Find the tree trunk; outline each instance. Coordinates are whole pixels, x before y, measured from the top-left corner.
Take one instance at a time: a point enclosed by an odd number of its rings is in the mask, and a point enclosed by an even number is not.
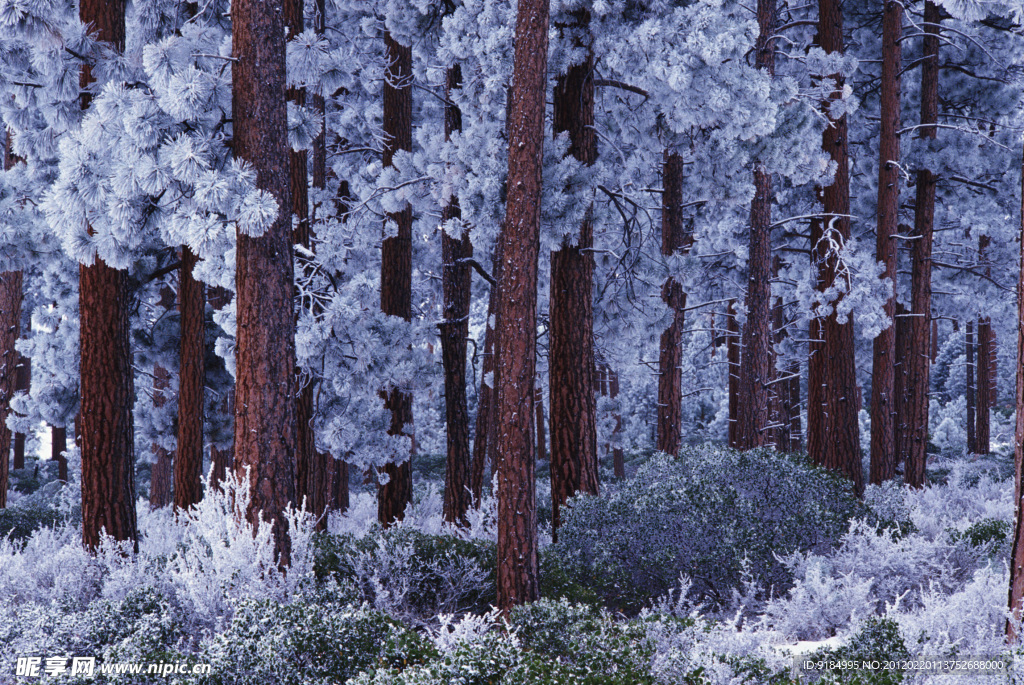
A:
[[[670,276],[662,286],[662,299],[673,313],[672,324],[662,333],[660,343],[658,397],[658,423],[657,450],[677,456],[681,445],[682,397],[681,343],[685,315],[686,295],[681,285]],[[682,204],[683,161],[681,156],[670,149],[665,149],[663,162],[662,227],[661,254],[667,257],[672,255],[677,249],[688,250],[693,238],[686,234],[683,223]]]
[[[15,347],[20,328],[23,293],[23,275],[21,271],[0,272],[0,508],[6,508],[9,473],[12,434],[6,423],[10,410],[9,402],[15,391],[17,353]]]
[[[51,430],[51,459],[58,463],[58,480],[62,483],[68,483],[68,465],[67,458],[65,453],[67,448],[67,434],[65,426],[53,426]]]
[[[166,449],[154,442],[150,447],[155,457],[155,461],[152,466],[149,499],[151,508],[155,509],[163,507],[173,502],[174,452]],[[159,409],[165,406],[170,394],[170,384],[171,374],[167,369],[156,363],[153,370],[153,408]],[[161,289],[161,307],[168,310],[174,306],[174,293],[167,285]]]
[[[728,413],[729,417],[728,434],[728,445],[733,449],[739,448],[738,426],[739,414],[739,383],[741,368],[740,336],[738,322],[736,315],[736,300],[730,298],[726,318],[726,335],[728,378]]]
[[[779,379],[774,393],[775,405],[774,411],[777,426],[773,442],[777,451],[788,453],[792,452],[791,417],[795,410],[791,405],[789,382],[785,377],[790,374],[792,366],[789,362],[783,375],[783,379]],[[776,345],[781,345],[787,336],[784,308],[782,298],[776,298],[772,311],[773,319],[774,341]],[[775,257],[776,265],[773,277],[777,277],[779,258]]]
[[[471,504],[471,478],[472,458],[469,440],[469,420],[466,393],[467,344],[469,332],[468,324],[471,296],[471,268],[465,261],[472,257],[473,249],[467,232],[458,240],[442,230],[442,275],[444,299],[443,321],[440,327],[443,365],[445,377],[445,396],[447,439],[447,457],[444,492],[444,517],[448,522],[464,524],[466,512]],[[449,104],[445,106],[445,138],[449,141],[452,134],[462,130],[461,110],[450,101],[453,91],[461,88],[461,67],[457,64],[448,68],[446,90]],[[452,196],[442,210],[442,223],[461,219],[461,210],[456,197]]]
[[[290,543],[283,513],[289,503],[295,503],[296,403],[294,392],[295,353],[293,299],[294,275],[292,258],[290,164],[287,136],[285,57],[285,25],[281,0],[235,0],[232,6],[233,58],[234,154],[248,161],[256,171],[257,186],[275,196],[279,210],[273,225],[260,237],[253,238],[239,231],[237,247],[236,295],[237,317],[235,415],[235,471],[241,476],[248,474],[252,498],[246,516],[254,524],[262,514],[273,522],[276,553],[282,566],[290,564]]]
[[[853,322],[849,320],[841,324],[835,312],[837,300],[830,315],[811,323],[813,334],[808,361],[808,400],[807,441],[809,455],[813,462],[844,474],[853,482],[857,493],[863,489],[863,477],[861,465]],[[837,252],[850,239],[850,190],[847,119],[845,115],[831,122],[822,135],[822,148],[836,164],[836,174],[831,186],[817,188],[825,217],[811,222],[811,254],[817,273],[817,288],[821,293],[834,289],[837,279],[845,279]],[[818,36],[822,49],[831,54],[844,52],[842,3],[838,0],[819,0]],[[824,111],[842,95],[843,82],[841,75],[829,75],[837,80],[837,87],[821,105]]]
[[[174,503],[176,509],[186,510],[202,499],[205,362],[205,285],[195,278],[193,271],[199,259],[186,245],[182,250],[178,298],[181,324],[177,449],[174,458]]]
[[[224,449],[211,445],[210,449],[211,471],[211,486],[220,489],[220,483],[224,481],[229,471],[234,471],[234,448],[233,444]],[[231,302],[232,294],[226,288],[212,287],[209,292],[209,303],[214,310],[219,310]],[[234,401],[234,385],[232,384],[224,394],[222,405],[223,411],[229,415],[233,415]]]
[[[412,150],[412,48],[399,44],[386,32],[384,41],[386,46],[388,63],[383,91],[383,110],[385,141],[383,157],[383,167],[391,167],[396,150]],[[383,313],[411,320],[412,224],[411,208],[407,204],[403,210],[388,215],[388,220],[397,224],[397,235],[382,240],[381,307]],[[405,507],[411,501],[412,493],[411,453],[406,458],[386,464],[383,470],[389,479],[378,488],[378,519],[386,526],[404,517]],[[393,388],[387,394],[385,405],[391,412],[389,435],[412,435],[412,395]]]
[[[924,486],[929,409],[930,370],[932,347],[931,295],[932,248],[934,223],[936,178],[929,169],[920,169],[917,174],[914,235],[916,239],[912,243],[912,290],[907,400],[908,408],[905,451],[906,461],[904,475],[906,484],[919,488]],[[921,93],[921,125],[937,124],[938,111],[939,25],[941,18],[939,7],[930,0],[926,0],[924,11],[924,29]],[[936,139],[937,129],[933,125],[919,129],[921,139]]]
[[[535,448],[529,412],[521,411],[528,403],[534,386],[536,359],[537,281],[542,180],[549,11],[548,0],[520,0],[517,12],[509,123],[509,162],[506,222],[498,248],[508,261],[499,278],[497,293],[497,349],[499,365],[496,382],[498,499],[497,585],[498,606],[504,611],[539,598],[535,474]]]
[[[18,362],[15,377],[15,393],[23,392],[28,393],[31,388],[31,359],[18,354]],[[15,432],[14,437],[13,460],[13,468],[17,470],[25,469],[26,438],[26,434],[19,432]]]
[[[986,317],[978,318],[977,331],[976,367],[977,373],[976,406],[976,453],[981,454],[988,454],[990,450],[990,428],[991,372],[991,328],[990,319]]]
[[[495,332],[492,323],[495,317],[496,295],[496,286],[491,285],[488,306],[488,317],[484,337],[484,349],[481,370],[481,377],[477,407],[477,413],[473,448],[471,474],[471,487],[474,505],[479,507],[481,500],[486,458],[488,453],[492,426],[494,422],[492,407],[494,400],[493,379],[495,370],[494,347]],[[498,258],[493,261],[498,267]],[[492,376],[489,384],[488,375]]]
[[[81,402],[80,406],[81,430],[83,543],[91,550],[97,549],[103,532],[117,540],[130,540],[138,552],[138,538],[135,505],[132,371],[131,364],[129,311],[131,306],[126,272],[113,269],[97,257],[91,265],[80,265],[79,278]],[[123,51],[125,38],[125,6],[123,0],[81,0],[79,18],[117,51]],[[94,81],[90,66],[85,64],[80,77],[83,89]],[[88,108],[91,96],[83,91],[82,108]]]
[[[876,245],[876,259],[884,264],[882,278],[889,279],[895,289],[897,264],[895,235],[898,227],[900,138],[900,71],[902,67],[901,46],[903,5],[896,0],[884,0],[882,33],[883,49],[881,92],[881,129],[879,151],[878,210]],[[871,464],[870,483],[878,484],[895,477],[897,460],[894,417],[895,411],[894,371],[896,334],[895,325],[891,325],[875,338],[873,348],[871,413]],[[895,324],[895,293],[884,305],[885,314]]]
[[[535,424],[537,435],[537,449],[538,461],[548,460],[549,456],[547,449],[547,444],[545,426],[545,416],[543,400],[543,392],[541,386],[536,386],[534,390],[535,396]]]
[[[898,464],[905,458],[908,439],[908,417],[909,413],[908,394],[908,373],[910,350],[910,321],[907,310],[902,303],[897,302],[895,320],[896,337],[895,342],[894,385],[895,409],[894,430],[895,452]]]
[[[968,453],[973,454],[978,453],[978,445],[976,431],[976,396],[975,373],[975,353],[976,349],[974,337],[974,323],[972,319],[968,319],[966,326],[966,389],[965,387],[967,418],[967,441]]]
[[[772,434],[768,429],[774,364],[771,307],[771,176],[757,160],[754,171],[755,194],[751,205],[747,292],[745,302],[747,317],[742,336],[743,362],[740,371],[737,441],[739,449],[750,449],[767,445],[771,442]],[[757,15],[759,31],[755,49],[755,65],[773,77],[775,71],[774,40],[777,13],[776,0],[757,0]]]
[[[625,478],[624,461],[624,454],[621,445],[616,442],[612,449],[613,465],[614,478],[621,480]],[[619,380],[617,372],[609,369],[609,395],[613,400],[618,397],[619,389]],[[614,418],[615,426],[614,424],[613,435],[617,436],[621,436],[622,423],[620,411],[615,413]]]
[[[1010,578],[1008,602],[1012,618],[1007,620],[1006,631],[1010,644],[1016,644],[1019,637],[1014,622],[1020,620],[1021,606],[1024,599],[1024,503],[1022,503],[1022,469],[1024,469],[1024,213],[1022,213],[1020,231],[1021,257],[1017,290],[1017,326],[1018,340],[1016,360],[1017,369],[1015,391],[1015,429],[1014,450],[1015,472],[1014,509],[1014,535],[1011,556]],[[1022,164],[1021,189],[1022,212],[1024,212],[1024,164]]]
[[[997,390],[998,381],[997,352],[997,335],[995,330],[989,327],[989,381],[990,399],[989,401],[990,407],[995,407],[998,395]]]
[[[578,492],[596,495],[598,491],[598,461],[596,437],[596,405],[593,373],[595,366],[593,335],[593,258],[589,251],[593,241],[593,224],[589,207],[574,245],[565,238],[559,250],[551,254],[549,389],[550,398],[552,522],[553,536],[561,522],[561,508],[567,499]],[[594,129],[594,59],[592,50],[581,34],[589,34],[590,12],[582,8],[572,13],[572,24],[562,29],[575,32],[574,47],[587,50],[585,58],[556,79],[553,97],[553,131],[556,136],[568,131],[570,144],[568,153],[588,167],[596,161],[597,150]]]

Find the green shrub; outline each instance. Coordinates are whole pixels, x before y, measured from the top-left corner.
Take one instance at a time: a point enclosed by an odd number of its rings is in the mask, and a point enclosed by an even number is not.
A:
[[[861,629],[846,646],[833,650],[820,650],[807,657],[812,660],[841,661],[899,661],[909,659],[910,655],[901,636],[896,622],[890,619],[869,618],[864,624]],[[818,682],[824,685],[897,685],[905,681],[903,671],[879,669],[875,670],[860,669],[858,670],[838,670],[826,671]]]
[[[651,458],[630,480],[608,487],[600,497],[578,496],[569,502],[557,543],[543,552],[541,590],[548,598],[566,593],[588,602],[586,588],[591,588],[609,609],[633,612],[678,585],[681,574],[692,579],[691,597],[720,607],[728,605],[745,580],[752,581],[762,595],[785,593],[792,583],[789,570],[777,559],[796,550],[826,552],[847,531],[849,519],[864,512],[849,482],[802,459],[765,449],[739,452],[716,446],[684,449],[677,460],[664,455]]]
[[[15,506],[0,510],[0,537],[9,537],[13,540],[21,541],[27,539],[34,532],[44,527],[54,527],[62,518],[57,510],[37,502],[33,502],[23,506]]]
[[[1011,525],[1004,520],[988,518],[974,524],[963,531],[949,530],[950,537],[954,542],[963,541],[975,548],[991,543],[996,546],[1007,541],[1011,531]]]

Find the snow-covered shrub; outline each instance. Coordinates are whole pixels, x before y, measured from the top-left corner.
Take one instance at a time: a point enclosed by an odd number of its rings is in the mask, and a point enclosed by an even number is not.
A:
[[[738,452],[712,445],[684,449],[677,460],[662,454],[645,463],[633,478],[608,488],[600,497],[579,496],[570,501],[556,544],[545,550],[543,571],[563,587],[580,586],[594,590],[610,607],[634,611],[675,586],[682,572],[692,579],[690,595],[723,608],[733,602],[733,590],[739,590],[746,573],[763,596],[782,593],[791,585],[791,573],[778,557],[799,550],[823,553],[832,547],[847,529],[849,519],[862,511],[849,483],[800,459],[765,450]]]
[[[242,600],[236,604],[231,621],[227,628],[204,643],[197,655],[198,660],[211,666],[211,674],[195,681],[201,685],[317,685],[331,683],[341,683],[365,670],[385,664],[399,665],[432,656],[434,652],[428,640],[378,611],[326,602],[322,598],[315,602],[298,599],[285,605],[269,600]]]
[[[495,574],[495,545],[487,541],[462,539],[453,535],[430,535],[403,525],[388,528],[375,527],[364,537],[325,535],[317,538],[315,572],[320,578],[330,577],[342,583],[351,583],[357,590],[361,599],[393,617],[418,625],[433,623],[439,614],[461,613],[471,609],[484,611],[496,599]]]

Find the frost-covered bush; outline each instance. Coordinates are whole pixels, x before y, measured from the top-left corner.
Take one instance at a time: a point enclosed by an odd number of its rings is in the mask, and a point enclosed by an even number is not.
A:
[[[681,573],[691,578],[690,596],[720,607],[732,605],[745,577],[762,598],[782,593],[791,586],[791,572],[778,558],[798,550],[824,553],[841,539],[850,518],[863,510],[847,482],[800,459],[765,450],[738,452],[716,446],[684,449],[677,460],[664,455],[651,458],[629,481],[609,487],[601,496],[572,498],[556,543],[544,552],[542,583],[548,596],[576,587],[591,588],[609,607],[634,611],[675,586]]]
[[[423,660],[434,653],[428,640],[380,612],[330,602],[320,599],[314,602],[300,599],[284,605],[268,600],[244,600],[238,603],[227,628],[204,643],[197,655],[198,660],[211,666],[211,674],[195,681],[201,685],[313,685],[341,683],[365,670],[387,664],[402,665],[416,658]]]
[[[432,623],[439,614],[461,613],[473,609],[484,612],[496,600],[495,569],[496,549],[492,542],[480,540],[465,540],[450,534],[430,535],[403,525],[387,528],[374,527],[364,537],[325,535],[317,537],[315,571],[319,578],[331,577],[339,582],[352,584],[361,599],[389,615],[416,625]]]

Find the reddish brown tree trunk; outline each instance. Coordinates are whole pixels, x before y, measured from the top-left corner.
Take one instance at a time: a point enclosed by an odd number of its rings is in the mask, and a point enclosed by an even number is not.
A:
[[[497,292],[497,350],[499,366],[496,384],[498,500],[497,585],[498,605],[504,612],[519,604],[536,600],[539,596],[535,480],[535,449],[530,412],[524,412],[532,394],[536,368],[537,279],[542,178],[549,11],[548,0],[520,0],[517,11],[510,112],[508,119],[509,147],[508,190],[505,227],[499,239],[499,251],[509,261],[501,270]]]
[[[198,261],[197,257],[187,246],[182,248],[182,259],[178,296],[181,326],[177,448],[174,458],[174,508],[184,510],[198,503],[202,497],[205,364],[205,285],[195,278],[193,271]]]
[[[910,322],[907,309],[901,303],[897,301],[895,325],[896,333],[894,373],[895,413],[894,424],[895,438],[895,450],[897,457],[897,463],[905,458],[906,452],[909,408],[908,399],[908,373],[910,350]]]
[[[990,428],[991,372],[991,328],[990,319],[983,317],[978,319],[977,330],[977,339],[976,360],[977,376],[976,403],[977,407],[976,420],[976,453],[981,454],[988,454],[990,450]]]
[[[294,387],[295,357],[293,299],[294,275],[292,258],[290,164],[287,136],[285,57],[285,24],[281,0],[235,0],[232,6],[233,55],[234,154],[248,161],[256,171],[257,186],[273,195],[280,209],[272,226],[257,239],[239,232],[237,248],[236,297],[237,316],[235,422],[235,468],[241,477],[248,473],[252,499],[246,515],[253,524],[261,515],[272,521],[279,563],[286,566],[290,560],[290,544],[283,510],[295,500],[296,413]]]
[[[929,409],[930,369],[932,348],[931,281],[936,179],[930,170],[922,169],[917,172],[914,235],[916,239],[912,241],[912,291],[910,327],[910,346],[908,363],[907,406],[904,452],[906,459],[904,473],[905,482],[912,487],[924,487]],[[938,110],[939,44],[939,23],[941,19],[939,7],[930,0],[926,0],[924,11],[924,30],[921,93],[921,125],[937,124]],[[935,139],[937,130],[933,125],[919,129],[921,139]]]
[[[740,369],[739,402],[737,420],[737,442],[740,449],[749,449],[769,445],[773,436],[769,429],[773,370],[773,344],[771,306],[771,176],[760,162],[756,162],[754,173],[755,194],[751,205],[747,292],[745,302],[747,317],[742,336],[743,362]],[[775,0],[757,0],[757,15],[759,31],[755,49],[757,67],[773,76],[775,71],[774,40],[777,10]]]
[[[676,456],[681,445],[682,399],[681,344],[685,316],[686,296],[681,284],[670,277],[662,286],[662,299],[673,313],[672,324],[661,334],[659,362],[657,450]],[[683,161],[681,155],[667,148],[664,153],[663,169],[662,220],[662,256],[670,256],[678,249],[688,250],[692,238],[686,235],[683,224],[682,203]]]
[[[740,367],[741,363],[740,342],[740,336],[738,322],[736,315],[736,299],[731,299],[728,304],[726,319],[726,334],[728,381],[728,413],[729,417],[728,434],[728,445],[734,449],[739,447],[738,430],[738,416]]]
[[[966,389],[965,387],[967,418],[967,442],[968,452],[972,454],[978,453],[978,446],[976,432],[976,396],[975,373],[975,355],[976,349],[974,337],[974,322],[970,318],[966,324]]]
[[[938,328],[938,319],[932,319],[931,344],[931,361],[933,364],[937,360],[939,349],[938,337],[939,333]]]
[[[18,354],[19,361],[16,370],[15,389],[15,393],[28,393],[31,388],[31,359]],[[19,470],[25,468],[26,441],[27,437],[25,433],[15,432],[14,437],[13,462],[13,468]]]
[[[1021,606],[1024,599],[1024,505],[1021,485],[1024,466],[1024,214],[1022,214],[1020,233],[1021,246],[1019,276],[1017,290],[1017,324],[1018,342],[1016,359],[1017,367],[1015,393],[1015,406],[1016,410],[1014,448],[1015,474],[1014,509],[1014,534],[1011,561],[1008,603],[1012,618],[1007,620],[1006,631],[1010,644],[1017,644],[1019,636],[1015,622],[1021,619]],[[1024,213],[1024,165],[1022,165],[1021,190],[1021,208]]]
[[[997,335],[994,329],[990,326],[989,331],[989,350],[990,354],[989,361],[989,371],[990,407],[995,407],[998,398],[997,387],[998,376],[997,373],[998,369],[997,364]]]
[[[595,366],[593,338],[593,258],[589,251],[593,240],[593,222],[588,208],[575,245],[564,239],[560,249],[551,255],[549,377],[551,448],[552,531],[554,535],[561,522],[561,508],[569,497],[579,492],[596,495],[598,491],[598,461],[596,435],[596,405],[593,373]],[[590,16],[588,10],[578,10],[572,14],[573,24],[563,29],[576,32],[575,46],[587,50],[584,60],[556,79],[553,98],[553,130],[555,135],[568,131],[570,144],[568,153],[586,165],[593,165],[597,152],[594,129],[594,56],[581,34],[589,32]]]
[[[445,377],[445,396],[447,439],[447,457],[444,492],[444,516],[446,521],[465,523],[465,515],[471,503],[471,459],[469,436],[469,419],[466,394],[466,377],[468,326],[471,292],[471,271],[467,260],[472,257],[473,249],[467,232],[458,240],[442,230],[442,276],[444,300],[443,321],[440,326],[443,365]],[[462,130],[461,110],[450,101],[453,91],[461,88],[461,70],[458,64],[448,67],[446,89],[449,104],[445,107],[445,140],[450,140],[452,134]],[[457,198],[452,196],[442,210],[442,222],[461,219],[461,212]]]
[[[8,488],[12,433],[5,422],[10,412],[9,402],[15,391],[17,353],[15,347],[20,328],[23,293],[23,275],[21,271],[0,272],[0,508],[5,508]]]
[[[385,167],[391,166],[395,151],[412,149],[412,48],[397,43],[388,32],[384,38],[388,63],[383,91],[383,110],[385,141],[383,163]],[[382,240],[381,309],[386,314],[411,320],[412,224],[411,208],[407,204],[403,210],[389,215],[389,220],[397,224],[397,235]],[[378,518],[381,523],[387,525],[404,518],[405,507],[411,501],[412,493],[411,453],[405,458],[399,458],[382,469],[389,479],[378,487]],[[385,405],[391,412],[390,435],[412,435],[412,395],[393,388],[387,394]]]
[[[863,478],[860,454],[857,391],[855,367],[853,322],[840,323],[835,311],[841,300],[837,300],[828,316],[811,322],[812,340],[808,361],[808,398],[807,445],[810,458],[816,463],[844,474],[853,482],[858,493],[863,488]],[[825,217],[811,222],[811,254],[817,273],[817,289],[824,293],[834,288],[838,279],[845,279],[836,250],[850,239],[850,191],[847,119],[845,115],[831,122],[822,135],[822,148],[837,165],[833,184],[817,189]],[[818,36],[822,49],[831,54],[844,52],[842,3],[837,0],[819,0]],[[837,87],[821,105],[824,111],[842,95],[843,81],[841,75],[835,74],[829,76],[837,80]]]
[[[902,20],[903,5],[896,0],[884,0],[882,35],[881,128],[879,150],[878,209],[876,244],[876,258],[885,265],[881,277],[896,285],[896,244],[894,236],[898,230],[900,138],[900,87]],[[897,460],[896,444],[894,372],[896,335],[895,324],[880,332],[873,345],[871,415],[871,464],[870,483],[879,484],[896,476]],[[894,295],[884,305],[885,315],[895,322],[895,299]]]
[[[131,540],[137,552],[138,542],[135,503],[132,391],[133,380],[130,356],[129,298],[126,273],[112,268],[97,257],[92,265],[80,265],[79,301],[80,327],[82,501],[83,542],[91,551],[96,549],[104,532],[117,540]],[[125,6],[123,0],[81,0],[80,17],[83,23],[91,25],[101,41],[109,42],[116,51],[123,51],[125,36]],[[81,73],[81,83],[84,88],[94,81],[88,64]],[[90,96],[85,92],[82,97],[83,110],[89,106]]]

